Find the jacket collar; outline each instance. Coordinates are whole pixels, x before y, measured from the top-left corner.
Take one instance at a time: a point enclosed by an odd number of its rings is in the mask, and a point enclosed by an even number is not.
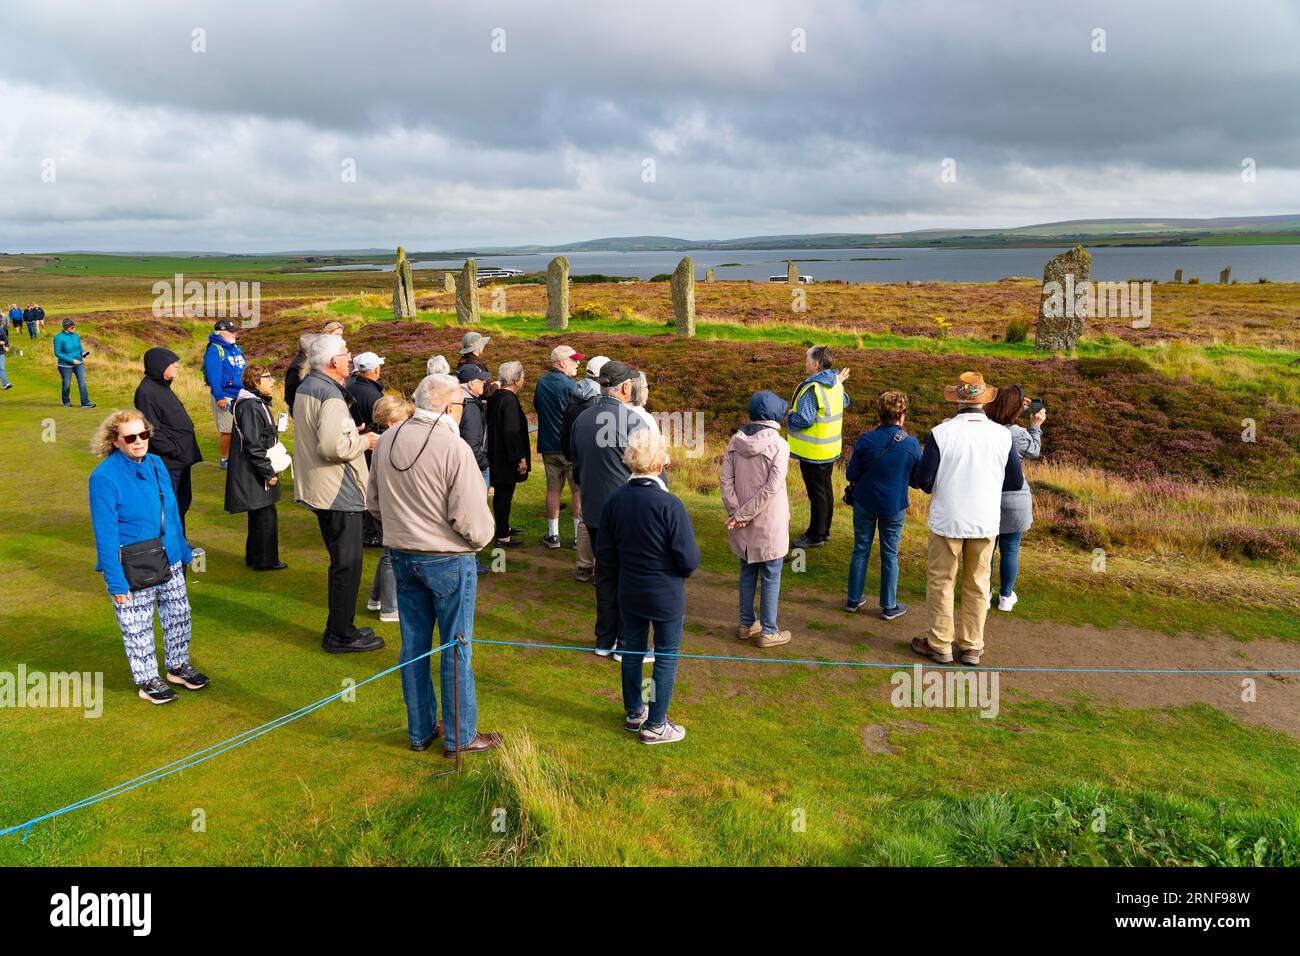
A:
[[[642,486],[648,486],[653,483],[658,485],[663,491],[667,492],[667,488],[662,478],[657,475],[634,475],[629,478],[629,484],[634,484]]]

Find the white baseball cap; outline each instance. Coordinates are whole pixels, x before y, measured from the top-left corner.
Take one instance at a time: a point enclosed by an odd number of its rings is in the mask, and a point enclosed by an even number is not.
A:
[[[385,364],[385,359],[372,352],[364,352],[354,358],[353,363],[355,369],[359,371],[370,371],[376,369]]]
[[[609,357],[601,355],[592,356],[587,362],[586,367],[586,377],[593,379],[598,378],[604,365],[610,360]]]

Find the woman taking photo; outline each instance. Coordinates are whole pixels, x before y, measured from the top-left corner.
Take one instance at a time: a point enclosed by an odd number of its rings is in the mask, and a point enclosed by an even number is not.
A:
[[[241,388],[233,404],[234,426],[225,487],[225,509],[232,514],[246,512],[248,525],[245,553],[245,563],[255,571],[284,570],[288,566],[279,560],[277,504],[281,493],[278,476],[267,454],[280,440],[271,409],[273,379],[268,367],[250,364],[244,371]]]
[[[123,638],[130,669],[140,697],[153,704],[166,704],[178,696],[159,676],[153,626],[155,606],[164,631],[166,682],[194,690],[205,688],[210,680],[190,664],[191,613],[187,598],[184,569],[194,558],[182,530],[177,503],[166,468],[158,457],[148,454],[151,427],[138,410],[115,411],[100,426],[91,445],[92,452],[104,459],[89,477],[89,503],[97,557],[96,569],[104,576]]]
[[[1032,524],[1032,495],[1026,478],[1020,490],[1002,492],[1000,532],[995,542],[995,550],[1000,550],[998,610],[1010,613],[1019,599],[1014,589],[1018,573],[1018,562],[1021,540]],[[1017,423],[1030,403],[1019,384],[1000,390],[995,399],[985,409],[989,419],[1007,427],[1011,433],[1013,444],[1021,459],[1038,459],[1041,454],[1041,427],[1046,418],[1046,410],[1041,408],[1031,416],[1028,429]]]
[[[510,522],[511,507],[516,484],[527,479],[531,466],[531,449],[529,441],[528,423],[517,396],[524,382],[524,369],[522,363],[514,361],[501,364],[499,372],[500,385],[487,400],[488,461],[491,483],[494,490],[493,509],[496,522],[496,546],[517,548],[524,542],[512,533]]]

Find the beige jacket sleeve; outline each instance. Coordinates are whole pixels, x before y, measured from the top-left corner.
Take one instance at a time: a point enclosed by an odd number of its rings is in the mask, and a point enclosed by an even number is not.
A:
[[[456,444],[456,453],[452,461],[447,495],[449,520],[454,530],[477,552],[493,540],[495,533],[495,521],[488,503],[481,471],[468,444],[460,440]]]
[[[359,433],[344,401],[340,398],[327,400],[321,405],[316,433],[319,455],[326,461],[341,463],[350,462],[363,455],[369,443]]]
[[[373,452],[366,493],[366,511],[377,519],[381,519],[381,513],[378,475],[381,469],[381,455],[386,458],[388,453],[387,446],[391,444],[395,430],[391,429],[381,436]]]

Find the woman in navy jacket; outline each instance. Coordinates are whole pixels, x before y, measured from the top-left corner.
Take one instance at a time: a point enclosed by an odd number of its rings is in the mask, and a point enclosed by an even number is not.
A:
[[[623,630],[621,660],[626,731],[639,733],[639,741],[646,744],[670,743],[683,739],[686,730],[666,717],[675,679],[685,614],[685,580],[698,567],[701,559],[689,515],[680,499],[668,492],[660,476],[668,457],[662,439],[650,429],[638,429],[629,436],[623,459],[632,473],[628,482],[608,496],[601,513],[596,548],[598,565],[610,567],[618,577],[618,601]],[[642,702],[642,667],[650,625],[654,628],[655,659],[652,671],[652,692],[648,707]]]
[[[154,606],[164,628],[166,681],[195,691],[206,686],[209,680],[189,662],[191,619],[183,570],[194,558],[184,535],[176,500],[166,468],[159,457],[147,453],[151,427],[137,409],[114,412],[101,425],[92,443],[92,451],[104,458],[89,478],[89,502],[97,556],[96,570],[103,574],[124,640],[132,675],[142,699],[157,704],[169,703],[178,696],[159,678],[153,629]],[[152,587],[132,592],[120,561],[120,547],[158,537],[161,533],[171,573],[170,579]]]

